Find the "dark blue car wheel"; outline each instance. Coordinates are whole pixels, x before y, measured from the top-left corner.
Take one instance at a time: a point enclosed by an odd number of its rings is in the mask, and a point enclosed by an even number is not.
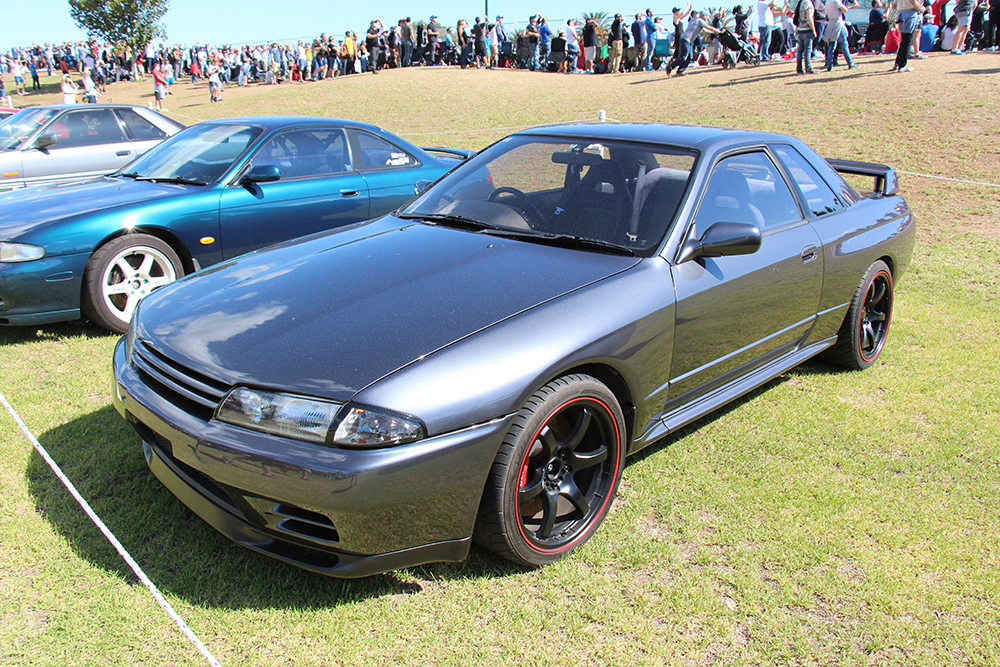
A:
[[[521,409],[494,462],[483,497],[477,522],[476,543],[524,566],[539,566],[559,560],[584,543],[593,535],[609,510],[622,474],[625,455],[625,431],[623,414],[617,400],[607,387],[588,375],[568,375],[551,382],[536,392]]]
[[[891,320],[893,299],[893,282],[891,272],[886,263],[880,260],[870,266],[857,289],[838,335],[838,340],[825,356],[828,361],[854,370],[863,370],[875,363],[885,345]]]

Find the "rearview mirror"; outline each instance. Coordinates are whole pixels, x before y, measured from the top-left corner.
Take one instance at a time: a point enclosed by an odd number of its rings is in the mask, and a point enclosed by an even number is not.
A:
[[[762,242],[762,235],[760,229],[755,225],[743,223],[719,222],[710,226],[705,232],[700,239],[689,239],[684,243],[677,263],[682,263],[700,257],[714,257],[734,255],[751,254],[758,250]]]
[[[49,147],[58,144],[58,134],[54,133],[50,134],[44,134],[39,136],[35,141],[33,147],[38,150],[44,151]]]
[[[279,168],[275,165],[261,165],[259,166],[254,166],[239,180],[243,184],[258,183],[267,182],[271,182],[279,180],[281,176]]]

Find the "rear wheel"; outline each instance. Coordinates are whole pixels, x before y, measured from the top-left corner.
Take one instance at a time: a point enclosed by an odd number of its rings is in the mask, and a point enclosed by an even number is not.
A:
[[[893,297],[892,275],[888,266],[881,259],[870,266],[857,289],[838,335],[837,343],[825,353],[825,358],[830,362],[855,370],[866,369],[875,363],[884,345],[891,320]]]
[[[529,399],[519,413],[493,464],[478,516],[475,538],[479,544],[517,563],[528,566],[539,566],[559,560],[587,541],[595,532],[610,508],[623,471],[625,448],[625,431],[622,411],[614,395],[599,381],[587,375],[567,375],[544,386]]]
[[[90,320],[102,327],[120,333],[125,331],[136,306],[141,299],[157,288],[170,283],[183,275],[183,269],[180,259],[171,247],[159,238],[144,234],[129,234],[113,239],[99,248],[91,257],[85,269],[82,310]]]

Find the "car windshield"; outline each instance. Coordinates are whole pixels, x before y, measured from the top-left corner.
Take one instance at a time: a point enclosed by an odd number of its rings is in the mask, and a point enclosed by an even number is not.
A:
[[[4,120],[0,125],[0,150],[16,150],[41,126],[47,122],[60,111],[53,109],[26,109]]]
[[[588,241],[586,248],[619,247],[643,256],[653,253],[670,227],[688,183],[696,156],[693,151],[638,143],[581,138],[513,136],[496,143],[461,166],[399,213],[403,218],[422,219],[435,224],[448,224],[532,240],[533,236],[541,239],[562,238]]]
[[[211,183],[222,177],[255,139],[263,132],[262,128],[254,126],[204,123],[187,128],[155,147],[120,171],[117,175],[146,180],[203,183]]]

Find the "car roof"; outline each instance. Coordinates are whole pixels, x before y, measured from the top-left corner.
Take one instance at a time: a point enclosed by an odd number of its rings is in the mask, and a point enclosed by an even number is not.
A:
[[[723,128],[689,125],[653,123],[581,122],[536,127],[516,133],[523,135],[543,135],[573,137],[601,140],[613,140],[633,141],[691,148],[704,153],[713,153],[730,147],[762,143],[800,143],[794,138],[778,134]]]
[[[292,125],[331,125],[384,132],[379,127],[367,123],[343,119],[324,117],[302,116],[247,116],[245,117],[234,117],[205,120],[204,123],[221,124],[250,124],[263,127],[268,130],[280,129]]]
[[[75,109],[102,108],[136,108],[138,107],[147,108],[142,105],[128,104],[111,104],[106,104],[50,104],[25,107],[21,110],[36,109]]]

